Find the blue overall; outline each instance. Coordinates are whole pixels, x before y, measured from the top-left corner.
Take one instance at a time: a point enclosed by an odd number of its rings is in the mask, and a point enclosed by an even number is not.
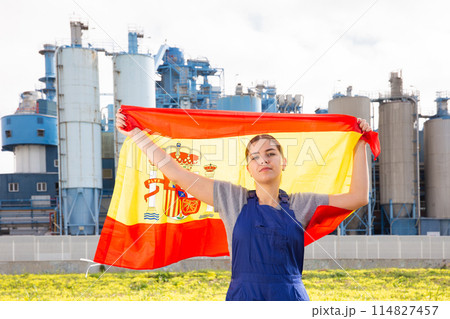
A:
[[[302,281],[302,276],[304,252],[304,237],[303,228],[299,226],[300,222],[295,221],[294,213],[289,207],[289,197],[284,191],[280,190],[280,204],[282,209],[278,210],[268,205],[259,205],[255,191],[249,191],[247,204],[243,207],[238,217],[233,231],[232,242],[232,276],[230,285],[225,300],[309,300]]]

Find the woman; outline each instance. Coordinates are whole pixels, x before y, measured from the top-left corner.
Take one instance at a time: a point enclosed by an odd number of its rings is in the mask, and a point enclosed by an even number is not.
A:
[[[298,193],[288,195],[280,189],[282,173],[286,166],[286,161],[280,143],[270,135],[258,135],[251,140],[246,148],[247,169],[255,182],[255,190],[249,191],[243,187],[226,182],[213,180],[185,170],[170,156],[165,151],[158,147],[137,128],[129,132],[123,130],[126,126],[126,116],[119,110],[116,116],[116,128],[122,133],[131,137],[147,156],[152,164],[156,165],[168,179],[208,205],[214,206],[224,223],[232,259],[232,277],[226,300],[309,300],[301,279],[303,266],[304,242],[304,231],[318,205],[328,205],[353,210],[367,204],[369,187],[365,143],[361,139],[355,147],[352,182],[348,193],[328,195],[324,194]],[[361,130],[365,132],[372,130],[365,120],[358,119]]]

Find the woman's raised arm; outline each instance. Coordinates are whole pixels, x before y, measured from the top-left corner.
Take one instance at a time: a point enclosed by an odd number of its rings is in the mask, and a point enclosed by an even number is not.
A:
[[[346,209],[353,210],[360,208],[368,203],[369,181],[366,148],[366,142],[362,140],[359,140],[354,149],[354,157],[351,183],[349,192],[341,194],[333,194],[329,195],[329,205]],[[364,120],[358,119],[360,127],[363,132],[371,131],[369,124]]]
[[[151,163],[157,167],[166,177],[190,194],[209,205],[213,206],[213,190],[214,180],[202,176],[189,171],[180,166],[172,157],[159,147],[149,138],[145,131],[135,128],[129,132],[122,130],[126,125],[126,116],[119,110],[116,114],[116,127],[119,132],[130,137],[147,157]]]

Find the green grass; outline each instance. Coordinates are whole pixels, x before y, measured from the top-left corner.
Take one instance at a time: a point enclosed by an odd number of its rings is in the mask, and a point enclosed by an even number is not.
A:
[[[0,275],[0,300],[145,300],[224,300],[230,278],[230,271],[205,271],[186,272],[138,272],[100,273],[92,274],[85,278],[84,274],[46,274]],[[304,271],[304,283],[311,300],[319,301],[330,300],[400,300],[441,301],[450,300],[450,269],[371,269],[367,270],[338,270]]]

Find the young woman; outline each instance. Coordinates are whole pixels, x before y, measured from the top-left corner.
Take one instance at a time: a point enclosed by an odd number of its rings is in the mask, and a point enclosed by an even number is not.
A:
[[[226,300],[310,300],[301,280],[303,267],[304,245],[304,231],[318,205],[328,205],[353,210],[367,204],[369,186],[365,142],[360,139],[355,148],[352,180],[349,193],[328,195],[324,194],[302,193],[287,194],[280,189],[282,173],[286,166],[286,162],[281,145],[275,138],[269,135],[257,135],[249,143],[246,150],[247,168],[255,183],[255,190],[248,190],[240,186],[221,181],[216,181],[185,170],[170,156],[165,151],[158,147],[137,128],[129,132],[122,130],[126,125],[126,116],[119,110],[116,115],[116,128],[122,133],[131,137],[153,164],[157,166],[165,176],[198,199],[212,206],[218,211],[225,226],[232,263],[232,277]],[[361,130],[365,132],[372,130],[365,120],[358,119]]]

